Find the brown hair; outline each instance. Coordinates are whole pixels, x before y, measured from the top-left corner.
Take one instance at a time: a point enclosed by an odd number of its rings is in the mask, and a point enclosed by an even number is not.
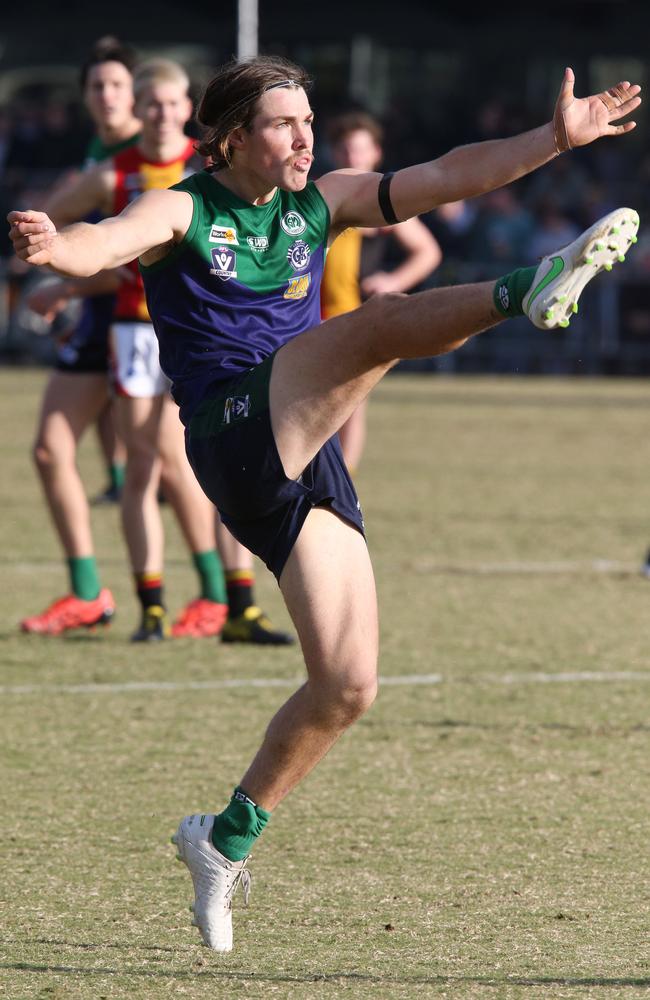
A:
[[[327,136],[330,143],[336,145],[349,134],[356,131],[367,131],[378,146],[382,145],[384,134],[381,124],[368,113],[361,111],[349,111],[334,118],[327,124]]]
[[[221,67],[210,81],[199,103],[196,115],[197,120],[206,130],[196,149],[200,154],[211,159],[217,167],[230,166],[231,159],[230,136],[236,128],[249,128],[255,115],[259,98],[274,86],[301,87],[307,92],[312,83],[304,69],[280,57],[270,56],[260,56],[242,63],[232,61]]]
[[[85,87],[90,70],[95,66],[108,62],[119,62],[132,74],[136,61],[136,54],[134,49],[114,36],[107,35],[101,38],[94,44],[88,57],[81,67],[80,76],[81,89]]]

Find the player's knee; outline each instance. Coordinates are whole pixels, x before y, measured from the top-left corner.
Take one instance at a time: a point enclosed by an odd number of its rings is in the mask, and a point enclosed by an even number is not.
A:
[[[336,717],[338,724],[344,726],[349,726],[359,718],[370,708],[374,701],[377,693],[377,678],[375,670],[365,672],[342,678],[340,682],[329,689],[328,694],[329,709]]]
[[[40,472],[46,472],[61,464],[62,457],[57,449],[46,439],[38,438],[34,443],[32,447],[32,461]]]
[[[362,681],[355,684],[344,691],[344,697],[343,701],[351,722],[355,721],[368,711],[376,698],[378,685],[376,674]]]
[[[127,452],[126,479],[129,490],[142,493],[153,487],[154,474],[157,479],[157,456],[156,452],[146,448],[136,448],[128,447]]]

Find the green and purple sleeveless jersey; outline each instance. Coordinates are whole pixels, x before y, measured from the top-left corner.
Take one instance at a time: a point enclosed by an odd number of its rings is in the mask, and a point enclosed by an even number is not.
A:
[[[320,323],[320,289],[330,218],[327,206],[313,181],[301,192],[277,191],[268,205],[254,206],[236,196],[204,170],[173,186],[172,190],[189,192],[194,202],[192,222],[183,241],[158,263],[141,267],[150,315],[159,340],[161,366],[172,382],[172,395],[181,408],[181,418],[186,424],[208,388],[230,380],[253,367],[293,337]]]

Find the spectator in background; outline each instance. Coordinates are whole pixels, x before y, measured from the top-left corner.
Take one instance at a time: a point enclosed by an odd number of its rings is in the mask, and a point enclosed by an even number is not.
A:
[[[554,199],[559,209],[580,226],[593,222],[593,217],[587,220],[585,216],[585,199],[590,179],[590,175],[576,158],[559,157],[549,164],[549,169],[533,176],[526,187],[525,204],[531,211],[549,195]]]
[[[13,185],[25,183],[24,171],[37,171],[43,174],[40,182],[49,186],[54,178],[63,170],[77,165],[83,156],[88,137],[88,129],[80,129],[67,102],[60,96],[45,96],[36,91],[21,97],[17,104],[12,135],[8,143],[5,165],[8,182]]]
[[[438,281],[443,284],[455,284],[462,280],[468,272],[473,272],[472,265],[468,261],[473,229],[477,220],[477,206],[472,202],[463,200],[439,206],[423,220],[440,246],[442,254],[442,261],[437,277]]]
[[[540,259],[559,247],[563,247],[573,241],[578,235],[580,231],[578,226],[561,210],[558,199],[554,196],[548,195],[538,204],[535,219],[535,224],[529,240],[526,255],[531,260]]]
[[[531,214],[523,205],[511,188],[500,188],[482,197],[479,202],[479,215],[472,233],[471,248],[472,254],[477,261],[490,262],[491,267],[507,268],[515,265],[518,260],[526,259],[526,248],[531,237],[534,223]]]

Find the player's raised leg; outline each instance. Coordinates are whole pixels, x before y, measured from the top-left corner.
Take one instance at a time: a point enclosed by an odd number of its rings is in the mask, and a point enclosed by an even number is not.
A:
[[[494,283],[487,282],[458,288],[441,288],[410,295],[392,294],[373,297],[358,310],[335,318],[293,339],[278,351],[274,361],[270,385],[271,416],[275,440],[287,477],[296,479],[321,446],[333,435],[380,380],[402,358],[424,357],[449,351],[461,345],[467,338],[503,320],[494,304],[492,294]]]
[[[570,316],[578,310],[578,300],[587,283],[602,270],[611,270],[615,262],[624,260],[627,249],[635,242],[640,218],[634,210],[622,207],[602,218],[568,246],[544,258],[538,266],[520,268],[494,282],[429,290],[407,297],[399,295],[376,296],[355,312],[340,316],[295,338],[277,351],[270,383],[271,416],[275,440],[288,478],[297,478],[319,448],[333,435],[386,372],[399,360],[418,358],[450,352],[471,337],[511,316],[526,315],[541,329],[569,325]]]

